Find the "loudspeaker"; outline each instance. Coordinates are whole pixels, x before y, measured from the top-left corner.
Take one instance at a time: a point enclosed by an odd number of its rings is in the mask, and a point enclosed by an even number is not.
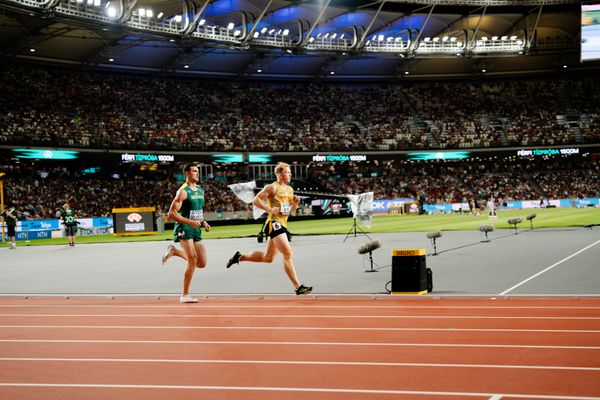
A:
[[[427,280],[427,290],[430,294],[432,292],[433,288],[433,284],[432,271],[430,268],[426,268]]]
[[[428,290],[428,281],[426,263],[426,249],[410,249],[406,250],[392,250],[392,281],[391,294],[425,294]]]

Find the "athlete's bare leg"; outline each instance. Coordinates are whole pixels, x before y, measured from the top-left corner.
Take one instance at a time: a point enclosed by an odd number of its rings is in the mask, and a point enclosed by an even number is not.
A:
[[[192,239],[187,240],[181,240],[180,243],[184,253],[187,263],[186,270],[184,274],[183,287],[182,295],[184,296],[189,294],[189,289],[195,268],[198,263],[198,257],[195,246]]]
[[[271,263],[274,259],[277,254],[277,248],[275,244],[271,238],[267,238],[267,246],[265,252],[255,251],[248,254],[243,255],[240,257],[240,261],[261,262],[267,263]],[[283,234],[278,236],[284,236]]]
[[[293,251],[289,243],[287,235],[285,233],[279,235],[269,241],[273,242],[278,251],[283,255],[284,263],[284,269],[288,277],[294,286],[295,290],[301,285],[298,281],[293,262]]]

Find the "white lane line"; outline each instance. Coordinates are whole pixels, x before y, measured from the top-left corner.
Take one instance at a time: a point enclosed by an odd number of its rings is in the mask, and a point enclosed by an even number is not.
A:
[[[400,328],[378,327],[295,327],[273,326],[263,326],[259,327],[253,326],[167,326],[153,325],[155,326],[141,325],[137,326],[133,325],[71,325],[0,325],[0,328],[7,329],[13,328],[22,329],[179,329],[188,330],[192,329],[237,330],[306,330],[315,331],[319,330],[328,331],[433,331],[456,332],[524,332],[547,333],[600,333],[600,330],[547,329],[514,329],[482,328]]]
[[[565,309],[570,310],[600,310],[600,306],[442,306],[414,306],[408,305],[386,306],[325,305],[303,305],[302,307],[308,309],[410,309],[508,309],[552,309],[561,310]],[[182,305],[120,305],[122,304],[108,305],[62,304],[51,304],[47,305],[41,304],[0,304],[0,308],[102,308],[168,308],[182,309]],[[198,306],[203,309],[210,308],[229,308],[242,309],[246,308],[255,309],[289,309],[295,307],[292,305],[222,305],[206,304],[202,301]]]
[[[599,243],[600,243],[600,240],[595,242],[574,253],[552,265],[537,273],[519,283],[504,291],[499,294],[501,296],[506,294],[537,277],[555,267],[572,258]]]
[[[600,320],[600,317],[577,317],[555,316],[489,316],[485,315],[477,316],[465,315],[467,316],[448,315],[358,315],[312,315],[308,314],[304,315],[276,314],[179,314],[176,315],[172,314],[0,314],[0,317],[39,317],[58,318],[91,317],[96,318],[101,317],[116,318],[120,317],[129,318],[234,318],[238,319],[245,318],[279,318],[302,319],[312,318],[321,319],[331,318],[336,319],[444,319],[499,319],[504,320],[508,319],[543,320]]]
[[[142,344],[165,344],[169,345],[174,344],[189,345],[193,344],[208,345],[263,345],[268,346],[272,345],[293,346],[346,346],[369,347],[429,347],[472,348],[505,348],[528,349],[556,349],[579,350],[600,350],[600,346],[566,346],[544,345],[518,345],[496,344],[473,344],[451,343],[412,343],[380,342],[312,342],[290,341],[217,341],[173,340],[112,340],[48,339],[0,339],[0,343],[49,343],[72,344]]]
[[[502,395],[496,394],[498,395],[494,395],[487,400],[501,400],[503,396],[504,395]]]
[[[162,363],[185,364],[244,364],[267,365],[313,365],[336,366],[372,366],[397,367],[470,368],[512,369],[560,370],[575,371],[600,371],[600,367],[553,366],[551,365],[521,365],[499,364],[462,364],[440,363],[410,363],[388,362],[362,362],[312,361],[276,360],[233,360],[211,359],[151,359],[129,358],[56,358],[34,357],[1,357],[0,362],[4,361],[17,362],[63,362],[86,363]]]
[[[0,383],[0,387],[39,387],[44,388],[48,387],[59,388],[99,388],[104,389],[108,388],[115,389],[155,389],[178,390],[249,391],[286,392],[339,393],[387,394],[404,395],[445,396],[468,397],[488,397],[497,395],[492,393],[462,392],[409,391],[405,390],[380,390],[358,389],[325,388],[269,387],[235,386],[214,386],[170,385],[145,385],[123,384],[77,384],[71,383],[67,384],[53,383]],[[600,400],[600,397],[591,397],[569,396],[534,394],[510,394],[506,393],[499,396],[532,399],[555,400]]]

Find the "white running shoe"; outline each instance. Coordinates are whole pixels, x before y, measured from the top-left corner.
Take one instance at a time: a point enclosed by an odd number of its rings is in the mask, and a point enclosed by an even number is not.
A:
[[[198,301],[198,299],[192,297],[191,295],[187,294],[188,295],[180,296],[180,303],[197,303]]]
[[[172,258],[175,248],[173,245],[169,245],[167,250],[165,254],[164,254],[162,258],[161,265],[165,265],[165,264],[171,256]]]

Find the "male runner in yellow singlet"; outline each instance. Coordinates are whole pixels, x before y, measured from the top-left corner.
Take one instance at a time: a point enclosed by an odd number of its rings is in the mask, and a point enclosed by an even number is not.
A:
[[[282,253],[284,260],[284,268],[287,275],[294,286],[296,295],[304,295],[311,292],[312,288],[300,284],[297,278],[293,261],[293,252],[287,237],[287,221],[290,214],[295,212],[301,197],[294,196],[292,187],[288,185],[291,180],[291,173],[290,166],[285,163],[278,163],[275,169],[277,181],[267,185],[254,197],[253,204],[269,214],[265,225],[264,233],[267,238],[267,247],[265,252],[257,251],[243,255],[238,250],[225,266],[228,268],[241,261],[260,262],[271,263],[274,259],[278,252]]]
[[[199,180],[199,168],[194,164],[187,164],[184,168],[186,182],[178,190],[168,212],[169,219],[175,221],[174,234],[174,241],[180,243],[182,250],[176,249],[173,245],[169,245],[168,249],[162,259],[163,266],[169,258],[174,255],[187,260],[187,267],[184,275],[183,290],[180,299],[180,303],[194,303],[198,301],[189,294],[189,289],[195,268],[205,268],[207,261],[205,246],[201,241],[201,228],[204,227],[206,232],[210,231],[210,226],[203,216],[204,192],[198,184]]]

